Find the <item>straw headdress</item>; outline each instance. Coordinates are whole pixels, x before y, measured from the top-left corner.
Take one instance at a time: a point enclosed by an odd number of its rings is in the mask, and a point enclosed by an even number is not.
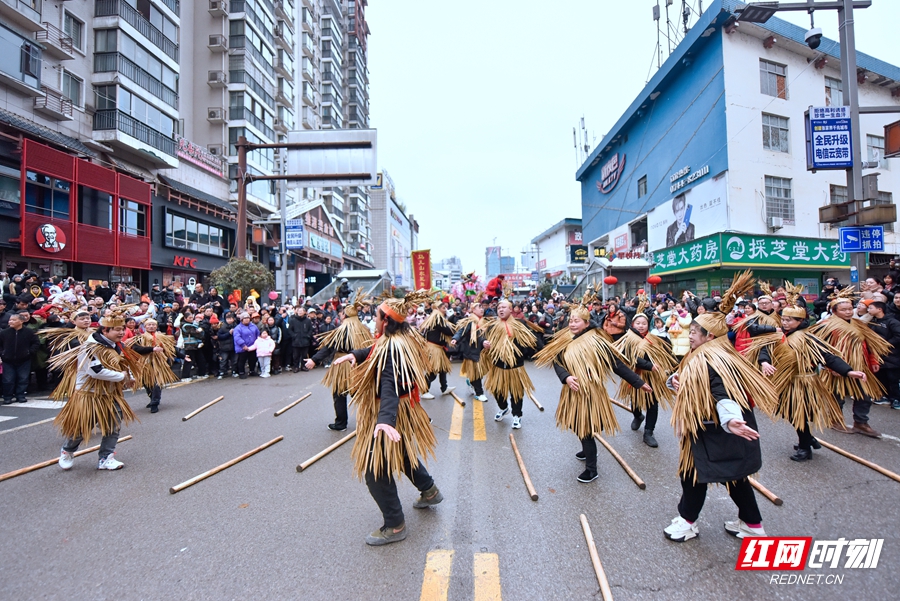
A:
[[[726,317],[731,311],[740,297],[752,291],[753,285],[752,271],[746,271],[736,276],[731,286],[723,295],[718,310],[704,313],[693,319],[708,332],[717,337],[721,337],[727,335],[729,328],[726,322]]]
[[[836,290],[831,296],[830,294],[829,311],[830,311],[837,305],[844,302],[849,302],[855,305],[856,291],[852,286],[848,286],[840,290]]]
[[[797,306],[797,302],[805,287],[801,284],[794,285],[786,281],[785,284],[787,306],[782,310],[782,315],[788,317],[803,320],[808,317],[806,309]]]

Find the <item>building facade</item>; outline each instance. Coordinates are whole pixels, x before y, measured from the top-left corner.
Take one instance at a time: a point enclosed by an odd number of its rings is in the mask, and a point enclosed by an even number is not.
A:
[[[396,190],[393,181],[384,170],[379,174],[380,184],[374,187],[370,194],[371,203],[369,208],[373,251],[373,260],[376,268],[390,272],[395,286],[411,287],[413,286],[411,252],[416,249],[413,244],[417,231],[414,220],[407,216],[405,209],[397,200]]]
[[[432,262],[432,271],[435,272],[439,271],[446,272],[449,278],[450,286],[454,285],[460,282],[462,278],[462,265],[461,261],[458,257],[455,256],[448,258]]]
[[[526,270],[537,273],[540,280],[548,276],[552,279],[563,277],[568,281],[576,278],[583,273],[587,260],[587,247],[583,244],[582,235],[582,220],[575,218],[566,218],[552,226],[531,240],[531,247],[522,252],[522,264]]]

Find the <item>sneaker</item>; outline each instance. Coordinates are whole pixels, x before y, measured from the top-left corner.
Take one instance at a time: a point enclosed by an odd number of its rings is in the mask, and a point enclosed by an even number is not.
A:
[[[631,426],[632,431],[637,431],[640,427],[644,420],[644,415],[641,413],[634,417]]]
[[[749,527],[744,521],[739,519],[735,521],[726,521],[724,524],[725,531],[738,538],[753,537],[765,537],[766,533],[762,527],[756,528]]]
[[[438,504],[443,500],[443,496],[435,484],[431,488],[421,493],[418,499],[414,502],[413,507],[416,508],[424,508]]]
[[[578,482],[584,483],[588,483],[594,481],[599,477],[597,472],[593,472],[587,469],[581,473],[577,478]]]
[[[368,535],[365,540],[366,544],[372,546],[380,546],[404,540],[407,536],[407,529],[403,523],[402,528],[399,532],[394,532],[394,528],[381,528]]]
[[[813,457],[811,449],[807,449],[797,448],[794,454],[790,456],[790,459],[797,462],[807,461],[812,459]]]
[[[269,378],[270,376],[270,374],[263,374],[259,377],[265,378]]]
[[[886,397],[882,397],[880,398],[871,402],[876,405],[892,405],[892,400]]]
[[[466,382],[466,386],[469,392],[469,394],[474,395],[475,393],[474,388],[471,383],[469,379],[467,377]]]
[[[186,382],[191,382],[192,380],[193,379],[189,377],[187,378],[183,378],[182,377],[181,382],[185,383]]]
[[[512,427],[514,429],[521,429],[521,422],[522,418],[518,416],[514,416]]]
[[[580,451],[575,454],[576,459],[580,461],[584,461],[586,460],[586,456],[584,452]]]
[[[455,389],[455,387],[449,387],[445,390],[442,390],[441,393],[442,396],[445,396],[451,394]]]
[[[900,410],[900,401],[893,401],[891,407],[896,410]]]
[[[486,402],[488,401],[487,397],[483,394],[481,395],[477,395],[476,394],[475,399],[481,402]]]
[[[680,516],[672,520],[670,525],[664,529],[664,535],[670,540],[677,542],[684,542],[698,536],[699,532],[696,523],[692,524]]]
[[[862,435],[878,439],[881,438],[881,434],[873,429],[866,423],[855,422],[851,432],[862,434]]]
[[[648,446],[652,448],[657,448],[658,444],[654,436],[652,430],[645,430],[643,437],[643,442]]]
[[[217,380],[222,380],[224,376],[221,374],[220,374],[217,376]]]
[[[503,420],[506,415],[510,412],[510,408],[508,407],[506,408],[501,410],[497,412],[494,418],[495,421],[499,422]]]
[[[61,449],[61,454],[59,460],[59,465],[63,470],[67,470],[71,469],[74,463],[74,454],[65,450],[66,449]]]
[[[419,396],[421,399],[430,400],[434,399],[435,397],[432,393],[428,392],[427,392]]]
[[[105,458],[100,460],[98,464],[98,470],[116,470],[124,468],[124,463],[117,461],[114,457],[114,453]]]
[[[232,374],[232,378],[238,378],[240,374],[234,373]]]
[[[335,423],[333,423],[326,426],[331,430],[341,432],[339,431],[344,431],[347,429],[347,425],[343,425]]]

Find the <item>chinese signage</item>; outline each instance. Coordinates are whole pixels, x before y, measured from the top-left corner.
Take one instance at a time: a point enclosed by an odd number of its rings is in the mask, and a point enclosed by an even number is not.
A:
[[[326,255],[331,254],[331,242],[327,239],[316,235],[311,232],[309,234],[309,246],[310,248]]]
[[[581,230],[569,230],[568,235],[568,245],[579,245],[583,243],[583,235]]]
[[[623,251],[627,249],[629,245],[628,238],[628,233],[622,233],[614,238],[614,251],[617,253]]]
[[[299,219],[294,219],[285,221],[285,245],[286,249],[302,249],[304,246],[303,240],[304,228],[303,220]]]
[[[603,166],[601,172],[601,180],[596,183],[597,188],[601,193],[606,194],[610,193],[615,187],[619,180],[625,165],[625,161],[626,157],[624,153],[620,157],[618,153],[614,153]]]
[[[312,230],[318,231],[332,237],[335,237],[334,229],[326,219],[322,218],[321,213],[319,216],[313,215],[310,211],[304,215],[304,222],[306,226]]]
[[[839,228],[840,247],[842,252],[884,252],[884,227],[880,225],[878,226],[867,226],[845,227]]]
[[[806,112],[807,166],[808,170],[829,169],[845,169],[852,168],[852,140],[849,107],[843,106],[832,106],[828,107],[812,107]]]
[[[226,177],[225,172],[225,163],[221,156],[214,155],[208,151],[205,147],[195,144],[184,138],[178,136],[177,141],[178,145],[176,153],[179,158],[187,161],[211,173],[223,178]]]
[[[670,193],[674,193],[704,176],[709,173],[709,166],[707,165],[692,173],[690,166],[686,166],[670,176]]]
[[[412,257],[414,285],[417,290],[425,289],[430,290],[432,285],[431,280],[431,273],[430,250],[420,250],[411,252]]]
[[[570,263],[586,263],[587,261],[588,253],[587,246],[583,245],[570,245]]]
[[[778,267],[820,269],[849,268],[849,256],[841,251],[839,242],[834,240],[723,233],[718,234],[652,253],[654,265],[651,270],[652,274],[676,273],[714,267]]]
[[[542,259],[536,262],[536,268],[537,270],[541,270],[546,269],[547,261],[546,259]]]

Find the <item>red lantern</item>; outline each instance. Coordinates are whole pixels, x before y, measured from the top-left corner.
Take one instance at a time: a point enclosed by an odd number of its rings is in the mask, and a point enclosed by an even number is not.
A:
[[[613,285],[617,283],[618,281],[616,277],[614,276],[608,276],[604,278],[603,283],[609,285]]]
[[[647,280],[647,282],[654,286],[655,286],[661,283],[662,279],[660,276],[656,275],[651,275]]]

